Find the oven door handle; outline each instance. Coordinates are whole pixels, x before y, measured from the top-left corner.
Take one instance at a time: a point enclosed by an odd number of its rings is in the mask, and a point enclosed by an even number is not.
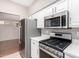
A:
[[[44,51],[46,53],[54,58],[60,58],[58,57],[52,53],[51,53],[44,49],[40,47],[40,50]]]

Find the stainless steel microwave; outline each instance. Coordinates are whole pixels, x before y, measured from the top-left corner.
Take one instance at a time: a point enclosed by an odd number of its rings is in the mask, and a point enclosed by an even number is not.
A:
[[[44,20],[44,24],[45,28],[68,28],[69,26],[69,12],[68,11],[64,11],[50,16],[45,17]]]

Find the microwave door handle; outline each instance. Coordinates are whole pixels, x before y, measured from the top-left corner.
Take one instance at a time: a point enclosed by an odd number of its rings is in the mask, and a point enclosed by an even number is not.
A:
[[[62,19],[60,15],[60,26],[61,28],[62,26],[62,20],[61,19]]]

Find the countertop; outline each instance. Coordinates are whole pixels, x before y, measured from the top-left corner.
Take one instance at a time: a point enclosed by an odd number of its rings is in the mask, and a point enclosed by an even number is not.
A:
[[[79,40],[77,39],[73,39],[71,44],[64,50],[64,53],[71,57],[72,58],[79,58]]]
[[[71,57],[72,58],[79,58],[79,40],[77,39],[73,39],[71,44],[64,50],[64,53]],[[43,36],[35,37],[31,37],[32,40],[40,41],[43,40],[50,38],[50,36],[48,35],[41,35]]]
[[[31,37],[32,40],[40,41],[43,40],[50,38],[50,36],[48,35],[43,35],[41,36],[35,37]]]

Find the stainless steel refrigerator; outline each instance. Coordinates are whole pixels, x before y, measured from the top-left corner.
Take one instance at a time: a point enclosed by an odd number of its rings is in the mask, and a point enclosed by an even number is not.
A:
[[[31,56],[31,37],[34,37],[42,35],[41,34],[41,30],[39,29],[37,29],[37,20],[23,19],[21,21],[20,36],[20,44],[19,45],[20,49],[20,53],[21,57],[26,58],[30,58]]]

